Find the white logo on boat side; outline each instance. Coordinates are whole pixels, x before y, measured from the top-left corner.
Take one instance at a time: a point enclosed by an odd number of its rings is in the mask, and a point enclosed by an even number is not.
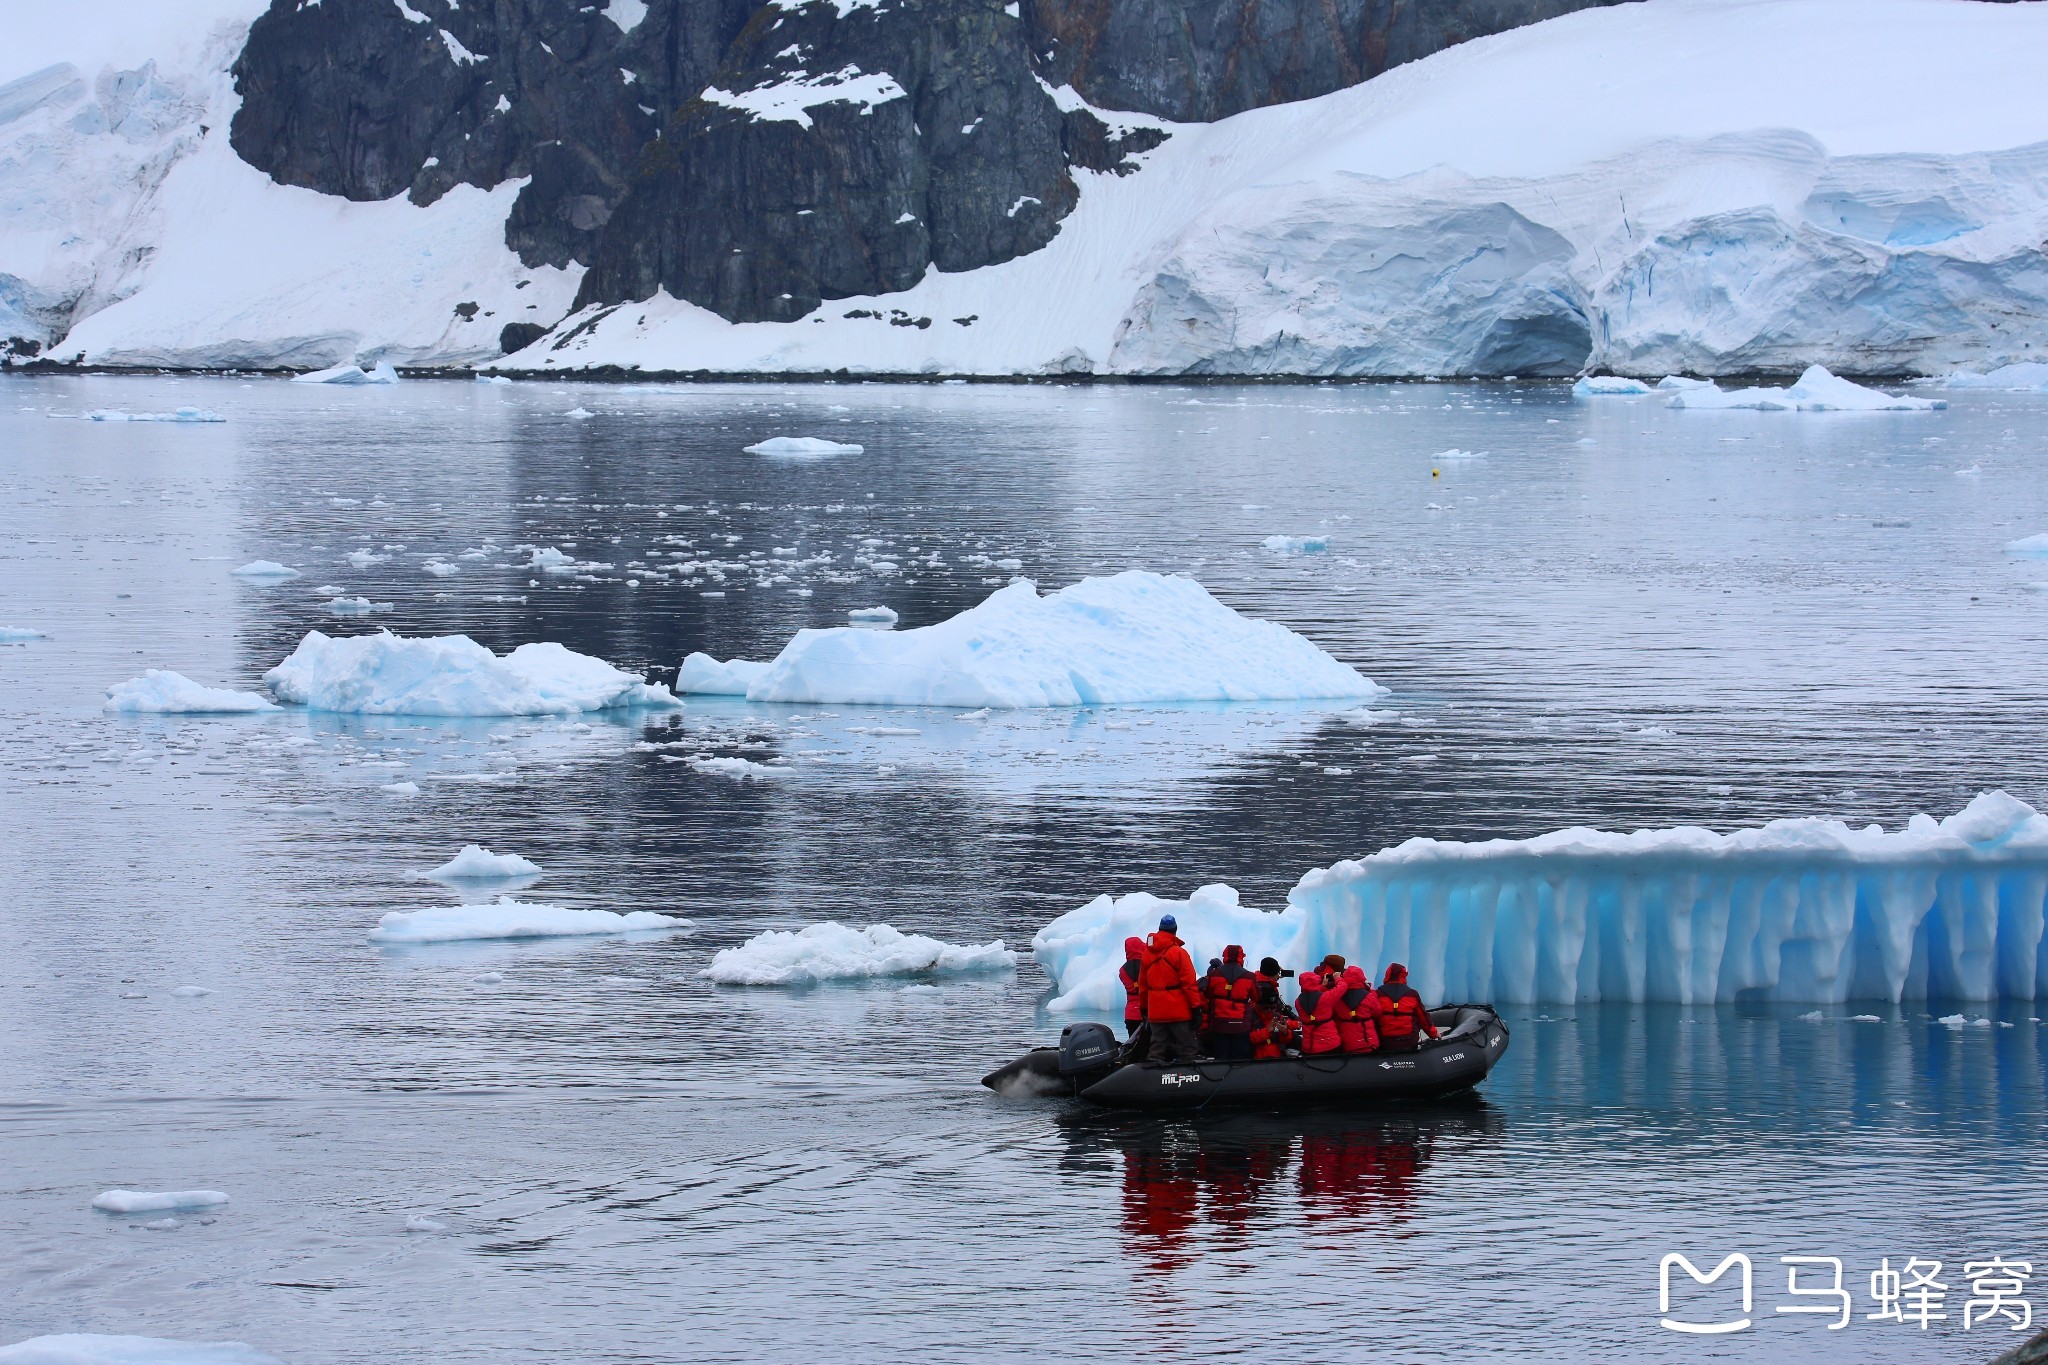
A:
[[[1193,1083],[1199,1083],[1202,1078],[1199,1074],[1187,1073],[1164,1073],[1161,1078],[1162,1085],[1177,1087],[1184,1084]]]
[[[1382,1069],[1405,1068],[1413,1068],[1416,1062],[1410,1061],[1402,1061],[1396,1062],[1384,1061],[1379,1064]]]
[[[1446,1063],[1463,1060],[1467,1054],[1460,1053],[1442,1057],[1440,1060]]]

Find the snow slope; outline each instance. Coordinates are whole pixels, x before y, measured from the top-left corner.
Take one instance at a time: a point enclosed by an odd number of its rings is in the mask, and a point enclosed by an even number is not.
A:
[[[360,204],[274,183],[239,160],[227,143],[228,123],[238,100],[227,72],[264,0],[73,0],[63,5],[10,5],[0,50],[0,335],[56,346],[53,358],[118,365],[319,367],[338,363],[461,364],[498,355],[498,331],[510,321],[552,322],[567,309],[582,271],[526,270],[503,244],[504,222],[522,181],[487,192],[463,186],[426,209],[402,199]],[[473,321],[456,315],[456,304],[477,303]]]
[[[1403,961],[1428,999],[1520,1003],[1616,1000],[1672,1002],[2039,999],[2048,996],[2048,957],[2044,957],[2044,902],[2048,902],[2048,818],[2002,792],[1992,792],[1943,821],[1919,814],[1897,833],[1824,819],[1786,819],[1724,835],[1693,827],[1617,834],[1575,827],[1523,841],[1451,842],[1423,838],[1302,876],[1278,914],[1243,907],[1229,886],[1205,886],[1184,904],[1140,894],[1096,900],[1051,922],[1033,940],[1034,956],[1060,990],[1052,1009],[1106,1011],[1123,1001],[1115,976],[1125,936],[1148,931],[1170,911],[1199,963],[1232,942],[1295,967],[1335,951],[1379,974],[1390,960]]]
[[[1046,249],[993,268],[927,278],[901,295],[837,301],[798,323],[732,324],[670,297],[583,314],[503,364],[518,370],[615,365],[657,371],[859,371],[909,373],[1573,373],[1593,366],[1630,374],[1796,371],[1816,362],[1847,373],[1939,372],[2004,364],[2048,349],[2048,101],[2038,97],[2038,72],[2048,68],[2048,6],[1949,0],[1652,0],[1574,14],[1452,48],[1343,92],[1204,125],[1179,125],[1130,177],[1082,173],[1082,203]],[[917,328],[850,313],[895,310],[933,321]],[[1139,115],[1104,114],[1113,125],[1153,123]]]

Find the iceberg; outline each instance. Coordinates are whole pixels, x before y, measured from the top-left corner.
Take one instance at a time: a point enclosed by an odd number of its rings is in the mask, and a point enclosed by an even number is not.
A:
[[[812,437],[775,437],[742,448],[745,453],[767,455],[794,456],[820,456],[863,453],[865,448],[861,444],[836,442],[828,439]]]
[[[2001,391],[2048,391],[2048,362],[2021,362],[2003,366],[1982,374],[1959,372],[1924,381],[1931,387],[1954,389],[1979,389]]]
[[[275,703],[258,693],[207,687],[171,670],[150,669],[141,676],[107,688],[104,709],[112,712],[174,714],[247,713],[279,710]]]
[[[1838,1005],[1851,1001],[2038,999],[2048,995],[2048,957],[2044,957],[2044,900],[2048,900],[2048,818],[2004,792],[1989,792],[1940,822],[1920,814],[1895,833],[1821,818],[1785,819],[1723,835],[1696,826],[1618,834],[1574,827],[1529,839],[1462,843],[1422,838],[1304,875],[1278,913],[1246,908],[1228,886],[1204,887],[1183,904],[1139,894],[1099,898],[1051,922],[1033,939],[1033,954],[1057,985],[1054,1010],[1108,1010],[1123,999],[1115,977],[1125,936],[1153,929],[1160,914],[1173,912],[1197,962],[1233,942],[1295,966],[1334,951],[1377,972],[1393,959],[1407,963],[1419,990],[1430,998],[1511,1004],[1652,1001],[1698,1004],[1766,1000]]]
[[[1014,581],[964,613],[930,626],[887,633],[852,626],[800,631],[772,662],[719,661],[692,654],[677,676],[680,691],[745,696],[749,701],[833,704],[882,704],[1011,709],[1121,703],[1366,698],[1385,694],[1383,689],[1281,624],[1242,617],[1191,579],[1132,571],[1105,578],[1089,578],[1043,597],[1028,578]]]
[[[410,912],[387,912],[368,936],[372,942],[391,944],[417,944],[485,940],[589,936],[689,928],[690,920],[642,911],[624,913],[521,902],[501,896],[494,904],[445,906]]]
[[[1261,543],[1264,550],[1277,554],[1294,555],[1324,553],[1328,550],[1330,542],[1327,536],[1296,536],[1274,535],[1265,538]]]
[[[967,974],[1014,969],[1016,954],[998,940],[982,945],[957,946],[922,935],[907,935],[884,923],[860,929],[829,922],[811,925],[797,932],[766,931],[738,946],[718,951],[702,976],[718,984],[764,986],[801,986],[823,982],[921,974]]]
[[[1840,378],[1820,365],[1809,366],[1794,384],[1786,388],[1753,388],[1726,391],[1713,384],[1679,388],[1666,402],[1671,408],[1704,410],[1748,409],[1763,411],[1929,411],[1947,408],[1946,400],[1889,395]]]
[[[540,866],[522,857],[512,854],[496,854],[481,845],[469,844],[447,862],[422,875],[428,878],[445,881],[488,880],[537,877],[543,872]]]
[[[1651,386],[1640,380],[1611,375],[1594,375],[1582,377],[1574,383],[1572,391],[1576,398],[1586,398],[1608,396],[1641,396],[1652,392]]]
[[[265,560],[257,560],[246,564],[231,571],[231,575],[251,579],[268,579],[283,580],[301,577],[300,571],[275,561]]]
[[[847,614],[849,621],[887,627],[894,626],[900,618],[896,611],[886,606],[872,606],[861,608],[850,609]]]
[[[21,643],[48,638],[44,631],[23,627],[0,626],[0,643]]]
[[[56,1334],[37,1337],[0,1348],[0,1365],[283,1365],[277,1358],[239,1342],[191,1342],[138,1336],[95,1334]]]
[[[293,382],[338,385],[388,385],[400,382],[397,372],[389,363],[377,365],[369,372],[354,364],[342,364],[319,370],[293,376]]]
[[[208,410],[186,406],[167,413],[132,413],[111,409],[97,410],[86,414],[86,420],[97,422],[143,422],[201,424],[218,424],[227,421],[224,417]]]
[[[208,1190],[194,1190],[163,1192],[143,1192],[115,1189],[102,1192],[92,1200],[92,1207],[105,1211],[126,1214],[131,1213],[167,1211],[218,1206],[230,1203],[230,1197],[223,1192]]]
[[[334,639],[317,630],[308,632],[292,654],[265,674],[265,682],[279,699],[322,711],[362,714],[459,716],[568,714],[631,707],[676,705],[667,686],[646,684],[639,676],[552,642],[521,645],[503,658],[465,636],[406,638],[388,633]]]
[[[2036,558],[2048,557],[2048,533],[2041,533],[2009,542],[2005,547],[2008,554],[2014,556]]]
[[[474,383],[493,386],[508,386],[513,382],[508,376],[479,373],[474,376]]]

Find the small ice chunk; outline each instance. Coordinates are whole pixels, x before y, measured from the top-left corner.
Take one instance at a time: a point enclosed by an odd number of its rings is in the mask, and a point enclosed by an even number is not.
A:
[[[847,614],[850,621],[893,626],[899,619],[898,613],[887,606],[872,606],[850,609]]]
[[[158,714],[223,714],[274,711],[279,709],[275,703],[258,693],[206,687],[174,671],[150,669],[140,676],[107,689],[104,709],[113,712]]]
[[[278,1359],[239,1342],[192,1342],[136,1336],[96,1334],[56,1334],[36,1337],[0,1349],[0,1365],[283,1365]]]
[[[176,1230],[183,1227],[182,1221],[174,1217],[167,1217],[142,1224],[145,1229],[161,1231]]]
[[[1359,707],[1333,713],[1333,718],[1341,721],[1350,726],[1362,728],[1386,723],[1397,719],[1400,713],[1390,710],[1377,710],[1369,708]]]
[[[2048,558],[2048,533],[2041,533],[2009,542],[2005,547],[2006,553],[2013,556],[2035,558]]]
[[[1871,1014],[1859,1014],[1850,1017],[1850,1022],[1883,1022],[1882,1017]]]
[[[423,571],[431,576],[442,577],[453,576],[460,571],[456,564],[440,559],[429,559],[422,566]]]
[[[1797,1017],[1802,1021],[1807,1022],[1822,1022],[1825,1016],[1823,1012],[1819,1010],[1814,1010],[1809,1012],[1801,1014]]]
[[[1482,451],[1470,451],[1457,448],[1453,448],[1438,452],[1430,457],[1433,462],[1452,462],[1481,459],[1486,458],[1488,452]]]
[[[445,906],[416,911],[388,911],[368,936],[373,943],[410,944],[462,941],[601,935],[687,928],[689,920],[642,911],[624,913],[520,902],[501,896],[495,904]]]
[[[533,548],[526,566],[531,569],[560,570],[573,567],[576,562],[574,558],[557,548],[551,546]]]
[[[328,712],[390,715],[491,716],[567,714],[627,707],[672,706],[678,703],[668,688],[553,642],[528,643],[501,657],[465,636],[405,638],[387,632],[336,639],[316,630],[308,632],[290,656],[265,674],[265,681],[281,700]]]
[[[227,420],[217,413],[195,407],[181,407],[169,413],[132,413],[115,410],[99,410],[88,413],[86,419],[96,422],[127,422],[213,424],[223,423]]]
[[[499,879],[517,877],[537,877],[543,872],[540,866],[516,854],[497,854],[482,846],[469,844],[447,862],[422,875],[428,878],[447,881]]]
[[[167,993],[174,998],[187,999],[202,998],[213,993],[212,989],[194,985],[186,985],[173,988]]]
[[[401,381],[395,369],[387,363],[382,363],[367,371],[358,365],[345,363],[321,370],[295,375],[292,382],[343,385],[395,384]]]
[[[1714,385],[1679,390],[1667,401],[1669,407],[1698,410],[1747,409],[1763,411],[1929,411],[1947,408],[1946,400],[1889,395],[1840,378],[1821,366],[1810,366],[1791,387],[1780,389],[1762,387],[1725,391]]]
[[[1609,396],[1639,396],[1651,393],[1651,386],[1641,380],[1611,375],[1595,375],[1580,378],[1573,386],[1573,395],[1578,398],[1585,398]]]
[[[227,1193],[202,1189],[160,1192],[150,1192],[113,1189],[102,1192],[92,1200],[92,1207],[105,1211],[124,1214],[201,1208],[227,1204],[231,1201]]]
[[[596,413],[579,406],[561,414],[565,417],[580,420],[594,417]]]
[[[700,773],[726,777],[739,781],[759,781],[775,776],[781,770],[738,757],[718,757],[698,755],[683,760],[691,769]]]
[[[355,616],[391,612],[395,604],[388,602],[375,602],[362,596],[350,597],[336,596],[324,604],[329,613],[341,616]]]
[[[235,576],[256,579],[288,579],[300,577],[300,571],[272,560],[256,560],[230,571]]]
[[[505,974],[498,972],[485,972],[472,979],[474,985],[493,985],[502,984],[506,979]]]
[[[700,652],[693,652],[687,656],[679,672],[676,687],[678,693],[710,695],[729,695],[744,696],[754,682],[760,679],[771,667],[769,663],[735,659],[723,662]]]
[[[416,797],[421,790],[417,784],[409,780],[402,780],[397,782],[381,785],[380,790],[393,795],[404,797]]]
[[[512,380],[507,376],[479,373],[475,377],[475,382],[479,384],[499,386],[506,386],[511,384]]]
[[[807,985],[827,981],[924,974],[974,973],[1014,969],[1017,955],[998,940],[982,945],[957,946],[923,935],[907,935],[884,923],[861,929],[829,922],[811,925],[797,932],[766,931],[738,946],[717,951],[703,976],[719,984],[765,986]]]
[[[404,1226],[407,1232],[433,1233],[445,1230],[444,1224],[422,1215],[414,1214],[406,1218]],[[497,382],[510,382],[507,380],[501,380]]]
[[[1329,549],[1330,539],[1325,536],[1296,536],[1274,535],[1265,538],[1261,543],[1263,549],[1271,553],[1293,555],[1323,553]]]
[[[1984,374],[1959,372],[1924,382],[1934,387],[1954,389],[1984,389],[2010,391],[2048,391],[2048,362],[2019,362],[1994,369]]]
[[[742,448],[745,453],[778,456],[820,456],[864,453],[864,446],[853,443],[843,443],[816,437],[775,437]]]
[[[18,643],[48,638],[44,632],[29,627],[0,627],[0,643]]]

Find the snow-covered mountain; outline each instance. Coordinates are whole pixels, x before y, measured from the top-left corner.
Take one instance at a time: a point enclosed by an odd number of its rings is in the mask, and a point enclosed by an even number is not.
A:
[[[552,0],[388,0],[199,0],[178,6],[90,0],[9,17],[0,88],[0,333],[55,360],[108,365],[496,364],[509,370],[734,373],[1383,375],[1796,370],[1815,362],[1853,373],[1930,373],[2032,360],[2048,352],[2047,4],[1949,0],[1673,0],[1533,7],[1556,18],[1460,43],[1455,25],[1401,38],[1428,55],[1394,68],[1383,33],[1371,68],[1275,59],[1273,43],[1162,68],[1141,39],[1157,5],[1000,7],[982,0],[735,0],[550,8]],[[383,105],[354,92],[372,77],[327,69],[362,5]],[[1504,28],[1514,7],[1460,0],[1461,19]]]

